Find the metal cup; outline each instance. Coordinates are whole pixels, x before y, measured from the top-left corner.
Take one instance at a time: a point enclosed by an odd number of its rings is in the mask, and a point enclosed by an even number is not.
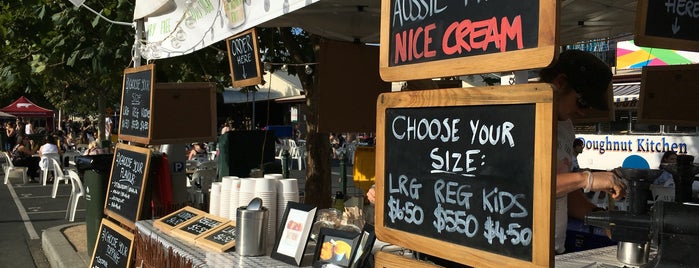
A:
[[[642,265],[648,263],[650,249],[649,242],[644,243],[626,242],[619,242],[617,249],[617,260],[623,263],[636,266]]]
[[[237,209],[236,214],[237,218],[236,227],[236,240],[235,251],[242,256],[260,256],[266,254],[266,235],[268,228],[269,211],[264,207],[258,210],[247,210],[245,205]]]

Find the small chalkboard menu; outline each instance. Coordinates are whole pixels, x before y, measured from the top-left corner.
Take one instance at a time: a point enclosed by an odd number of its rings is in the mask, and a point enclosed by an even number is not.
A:
[[[548,267],[553,258],[551,246],[553,226],[553,196],[554,121],[553,90],[550,84],[527,84],[523,85],[475,88],[463,88],[387,93],[379,95],[377,109],[377,151],[376,178],[377,187],[376,216],[377,237],[383,241],[475,267]]]
[[[236,240],[235,234],[236,226],[235,222],[232,221],[225,224],[220,225],[205,235],[200,237],[195,240],[195,244],[204,248],[210,249],[219,252],[223,252],[235,246]]]
[[[119,139],[146,144],[150,136],[150,117],[152,105],[151,104],[154,81],[155,69],[155,64],[147,65],[125,69],[124,71],[119,128]]]
[[[121,223],[135,230],[135,223],[140,217],[142,205],[144,197],[144,192],[148,174],[151,155],[151,151],[147,148],[136,147],[121,143],[118,143],[115,150],[104,209],[105,215],[115,219]]]
[[[253,86],[261,83],[262,79],[260,69],[259,52],[255,27],[251,29],[226,39],[233,87],[238,87]]]
[[[673,49],[693,51],[699,51],[699,18],[696,5],[692,8],[691,2],[679,1],[661,1],[639,0],[637,4],[636,20],[634,41],[636,45],[642,46]]]
[[[154,226],[163,232],[167,233],[178,225],[183,223],[190,219],[200,215],[206,214],[205,212],[190,206],[187,206],[176,211],[160,219],[154,221],[153,224]]]
[[[195,243],[196,239],[212,230],[219,225],[227,223],[231,221],[228,219],[210,214],[205,214],[194,218],[170,231],[172,235],[180,238],[192,243]]]
[[[384,81],[398,81],[528,69],[544,67],[550,64],[556,53],[557,15],[558,1],[552,0],[524,1],[436,1],[428,2],[397,0],[382,0],[380,39],[380,74]]]
[[[96,268],[123,268],[132,267],[131,263],[131,259],[133,247],[134,235],[130,232],[120,227],[116,224],[107,219],[103,218],[97,236],[89,267]]]

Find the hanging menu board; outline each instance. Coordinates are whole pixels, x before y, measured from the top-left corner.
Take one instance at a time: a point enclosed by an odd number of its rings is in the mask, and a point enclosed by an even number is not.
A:
[[[380,74],[384,81],[398,81],[529,69],[548,66],[552,61],[556,52],[556,42],[558,7],[558,0],[518,1],[492,0],[488,1],[437,1],[425,2],[402,0],[382,0],[380,50]]]
[[[131,262],[132,251],[133,247],[134,235],[128,231],[111,222],[107,219],[102,219],[91,260],[89,267],[96,268],[123,268],[132,267]]]
[[[121,223],[135,230],[135,223],[140,217],[149,167],[151,152],[149,149],[118,143],[115,150],[104,209],[105,215],[115,219]]]
[[[549,84],[527,84],[523,85],[475,88],[465,88],[385,93],[379,96],[377,114],[377,153],[376,176],[377,190],[376,225],[378,238],[383,241],[475,267],[549,267],[553,260],[552,249],[554,184],[552,184],[554,150],[553,146],[554,122],[553,89]]]
[[[699,8],[696,4],[692,6],[690,1],[681,1],[675,0],[661,1],[639,0],[637,4],[637,16],[636,20],[634,41],[636,45],[642,46],[673,49],[693,51],[699,51],[699,12]]]
[[[151,104],[154,80],[155,66],[154,64],[125,69],[124,73],[120,114],[119,133],[118,135],[119,139],[147,144],[150,134],[150,122]]]
[[[257,37],[255,28],[251,29],[229,38],[226,41],[227,46],[232,79],[232,87],[238,87],[253,86],[261,83],[262,80],[259,63],[259,53],[257,41]]]

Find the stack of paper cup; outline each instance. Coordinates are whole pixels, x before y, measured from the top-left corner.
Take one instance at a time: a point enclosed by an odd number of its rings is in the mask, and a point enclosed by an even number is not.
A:
[[[255,196],[261,198],[264,207],[269,211],[267,231],[267,238],[268,252],[270,248],[271,250],[270,244],[273,248],[274,243],[276,239],[277,221],[277,189],[276,191],[277,183],[276,179],[261,178],[257,178],[255,186]]]
[[[239,196],[238,201],[239,199],[239,207],[243,206],[247,206],[249,203],[254,197],[256,180],[252,178],[241,178],[240,181]]]
[[[220,210],[221,188],[221,182],[213,182],[211,185],[210,193],[209,208],[209,212],[210,214],[219,216],[220,214]]]
[[[232,180],[237,177],[231,176],[225,176],[222,178],[219,212],[220,216],[224,218],[229,218],[230,213],[230,207]]]
[[[265,173],[264,178],[269,179],[275,179],[280,180],[278,179],[283,179],[283,174],[272,173],[270,174],[266,174]]]
[[[277,181],[277,225],[280,225],[287,207],[288,202],[299,202],[299,198],[298,181],[296,178],[289,178],[287,179],[282,179]]]
[[[239,201],[240,185],[240,178],[233,176],[231,177],[234,177],[231,182],[231,193],[230,191],[231,196],[229,204],[229,216],[228,218],[233,221],[236,221],[237,213],[237,209],[240,205]]]

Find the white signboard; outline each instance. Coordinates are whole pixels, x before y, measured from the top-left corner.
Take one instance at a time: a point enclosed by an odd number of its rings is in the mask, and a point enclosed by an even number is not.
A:
[[[190,53],[203,48],[267,21],[320,1],[321,0],[270,0],[266,1],[250,0],[175,0],[176,8],[173,12],[160,16],[147,18],[145,25],[147,35],[146,44],[142,46],[141,51],[142,57],[146,59],[156,59],[173,57]]]

